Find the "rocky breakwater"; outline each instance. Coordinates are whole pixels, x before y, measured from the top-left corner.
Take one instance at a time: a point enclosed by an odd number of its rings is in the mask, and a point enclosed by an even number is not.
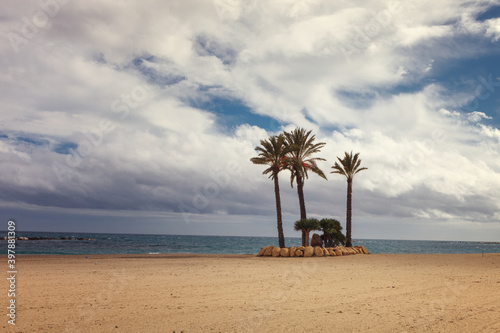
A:
[[[74,238],[62,237],[58,238],[46,237],[17,237],[16,240],[80,240],[91,241],[95,241],[95,239],[91,238]],[[3,240],[7,240],[8,239],[7,237],[3,237]]]
[[[297,247],[283,248],[271,246],[261,248],[257,256],[288,257],[310,257],[317,256],[315,257],[332,256],[340,256],[360,254],[370,254],[370,252],[363,246],[346,247],[342,246],[332,247],[327,248],[318,246],[301,246]]]

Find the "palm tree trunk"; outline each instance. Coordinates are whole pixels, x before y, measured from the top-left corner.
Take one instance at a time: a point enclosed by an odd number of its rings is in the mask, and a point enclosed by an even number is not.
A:
[[[305,219],[307,218],[305,205],[304,194],[303,189],[304,185],[302,177],[297,172],[296,176],[297,184],[297,191],[299,200],[300,214],[300,219]]]
[[[310,230],[305,230],[305,245],[302,246],[309,246],[309,238]]]
[[[306,213],[305,203],[303,189],[304,184],[301,176],[297,169],[295,169],[296,178],[297,184],[297,190],[299,201],[300,215],[300,219],[305,219],[307,218]],[[302,230],[302,246],[308,246],[306,243],[306,235],[305,230]]]
[[[351,235],[352,231],[352,200],[352,179],[348,179],[347,182],[348,186],[347,187],[347,201],[346,222],[346,247],[352,247]]]
[[[278,175],[278,174],[277,171],[274,175],[275,196],[276,200],[277,221],[278,235],[279,243],[279,247],[285,247],[285,243],[283,231],[282,220],[281,204],[280,195]]]

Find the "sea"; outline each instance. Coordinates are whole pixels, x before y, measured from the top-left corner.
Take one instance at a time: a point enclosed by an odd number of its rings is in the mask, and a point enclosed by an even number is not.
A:
[[[173,235],[110,234],[58,232],[17,232],[16,237],[30,237],[55,238],[51,240],[46,239],[38,240],[19,240],[15,242],[16,254],[70,255],[123,254],[146,254],[183,253],[212,254],[257,254],[261,247],[272,245],[278,246],[278,237],[207,236]],[[405,240],[353,239],[353,245],[363,245],[372,253],[403,254],[407,253],[420,254],[454,254],[477,253],[500,253],[500,242],[437,241]],[[7,254],[8,241],[3,239],[8,233],[0,233],[0,253]],[[285,246],[300,246],[301,238],[286,238],[285,239]],[[78,240],[82,237],[86,240]]]

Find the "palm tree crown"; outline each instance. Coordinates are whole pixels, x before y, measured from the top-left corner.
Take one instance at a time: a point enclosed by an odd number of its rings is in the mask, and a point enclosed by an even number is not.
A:
[[[368,169],[365,167],[359,168],[362,160],[358,158],[360,153],[357,153],[353,156],[352,150],[351,153],[344,152],[346,153],[343,159],[337,158],[341,165],[336,161],[333,167],[331,168],[335,170],[330,173],[335,173],[343,175],[347,178],[348,182],[353,179],[355,174],[359,172]]]
[[[298,128],[290,132],[285,132],[286,142],[291,149],[289,153],[290,158],[289,163],[292,170],[291,180],[292,188],[294,179],[298,176],[304,179],[308,179],[308,170],[309,170],[317,174],[322,178],[327,179],[323,171],[317,166],[316,161],[325,161],[325,159],[311,156],[312,155],[319,152],[324,147],[325,143],[322,142],[318,143],[314,143],[315,139],[315,135],[311,135],[311,130],[307,132],[302,128]]]
[[[269,178],[274,179],[279,172],[287,168],[288,162],[287,164],[288,157],[286,154],[289,152],[290,148],[286,147],[285,142],[285,138],[283,134],[278,135],[280,136],[275,136],[271,137],[267,140],[261,140],[260,142],[261,146],[255,148],[256,151],[260,153],[258,157],[251,158],[251,162],[255,164],[268,165],[269,167],[262,174],[269,174],[270,172]]]

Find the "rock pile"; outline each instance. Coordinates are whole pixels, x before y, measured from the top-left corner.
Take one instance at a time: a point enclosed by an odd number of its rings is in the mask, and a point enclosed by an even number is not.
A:
[[[338,256],[360,254],[371,254],[364,246],[359,246],[349,247],[340,246],[327,248],[318,246],[308,246],[306,247],[302,246],[296,247],[284,248],[269,246],[261,248],[257,256],[287,257],[305,257],[320,256],[318,257],[327,256]]]
[[[91,238],[74,238],[62,237],[58,238],[46,237],[24,237],[20,236],[22,237],[17,237],[14,239],[19,240],[80,240],[91,241],[95,241],[95,239]],[[8,237],[3,237],[3,240],[8,240]]]

